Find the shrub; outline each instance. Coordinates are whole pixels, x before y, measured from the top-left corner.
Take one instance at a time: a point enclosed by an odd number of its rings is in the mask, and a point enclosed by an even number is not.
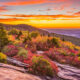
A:
[[[78,58],[80,62],[80,57],[78,57]]]
[[[16,39],[19,39],[22,34],[23,34],[22,31],[19,31],[18,35],[17,35]]]
[[[53,47],[53,46],[50,39],[47,39],[47,43],[49,48]]]
[[[7,61],[6,62],[7,56],[6,55],[0,52],[0,62],[6,63]]]
[[[1,51],[3,47],[9,43],[9,41],[7,37],[6,31],[4,30],[3,26],[0,26],[0,51]]]
[[[37,74],[41,75],[50,76],[52,77],[54,74],[53,68],[52,67],[49,61],[41,56],[33,56],[32,60],[32,64],[29,70],[31,73]]]
[[[30,43],[28,43],[28,48],[32,51],[30,52],[35,53],[37,49],[36,48],[36,44],[32,42]]]
[[[29,43],[27,42],[31,41],[31,37],[29,36],[27,37],[25,37],[23,41],[23,43]]]
[[[32,31],[30,35],[32,36],[30,37],[36,38],[39,34],[40,33],[36,31]]]
[[[40,50],[45,51],[49,49],[48,46],[49,45],[45,42],[37,42],[36,45],[37,50]]]
[[[63,47],[74,50],[75,45],[68,41],[64,41],[63,43],[62,41]]]
[[[70,53],[70,56],[75,56],[75,53]]]
[[[78,53],[79,58],[80,57],[80,53]]]
[[[18,35],[18,30],[14,29],[13,29],[11,30],[10,30],[8,34],[11,35]]]
[[[64,56],[67,56],[67,53],[65,52],[60,53]]]
[[[28,51],[25,49],[21,47],[20,47],[18,52],[18,56],[23,58],[24,59],[28,58],[27,57]]]
[[[52,44],[56,46],[56,47],[60,47],[59,39],[55,37],[54,36],[51,40]]]
[[[5,46],[2,51],[2,52],[8,56],[12,57],[16,55],[17,55],[18,49],[16,46],[12,45],[7,45],[9,46]]]

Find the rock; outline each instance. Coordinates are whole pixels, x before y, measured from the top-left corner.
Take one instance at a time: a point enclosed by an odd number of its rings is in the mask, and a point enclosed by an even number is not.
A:
[[[51,80],[51,78],[47,76],[46,78],[47,80]]]
[[[33,75],[32,75],[28,73],[20,72],[23,71],[24,71],[24,69],[20,67],[17,67],[10,65],[0,63],[0,80],[43,80],[38,77]]]
[[[61,64],[57,62],[54,63],[59,67],[59,69],[58,76],[63,79],[70,80],[80,80],[80,69],[64,64]]]

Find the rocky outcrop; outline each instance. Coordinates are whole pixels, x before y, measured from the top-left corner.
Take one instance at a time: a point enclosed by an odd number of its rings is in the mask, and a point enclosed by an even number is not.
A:
[[[55,63],[59,68],[58,76],[63,79],[70,80],[80,80],[80,69],[73,67],[65,64],[61,64],[56,62]]]
[[[43,80],[38,77],[25,72],[24,68],[18,67],[13,66],[11,65],[0,63],[0,80]]]

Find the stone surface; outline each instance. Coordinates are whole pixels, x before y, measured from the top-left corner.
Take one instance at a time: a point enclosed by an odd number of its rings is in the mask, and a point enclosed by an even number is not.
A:
[[[80,69],[73,67],[65,64],[61,64],[56,62],[55,63],[59,68],[58,76],[64,79],[69,80],[80,80]]]
[[[16,67],[11,65],[7,65],[7,64],[0,64],[0,80],[43,80],[36,76],[27,73],[23,73],[21,71],[24,71],[24,69],[19,67]],[[21,70],[21,71],[20,71]]]

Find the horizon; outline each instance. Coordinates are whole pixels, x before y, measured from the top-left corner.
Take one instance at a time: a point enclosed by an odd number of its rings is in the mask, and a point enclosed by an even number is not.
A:
[[[26,24],[39,28],[62,28],[60,29],[65,28],[80,28],[80,0],[75,0],[77,1],[73,0],[33,0],[35,1],[31,0],[10,0],[4,1],[6,0],[0,0],[0,23],[9,24]]]

